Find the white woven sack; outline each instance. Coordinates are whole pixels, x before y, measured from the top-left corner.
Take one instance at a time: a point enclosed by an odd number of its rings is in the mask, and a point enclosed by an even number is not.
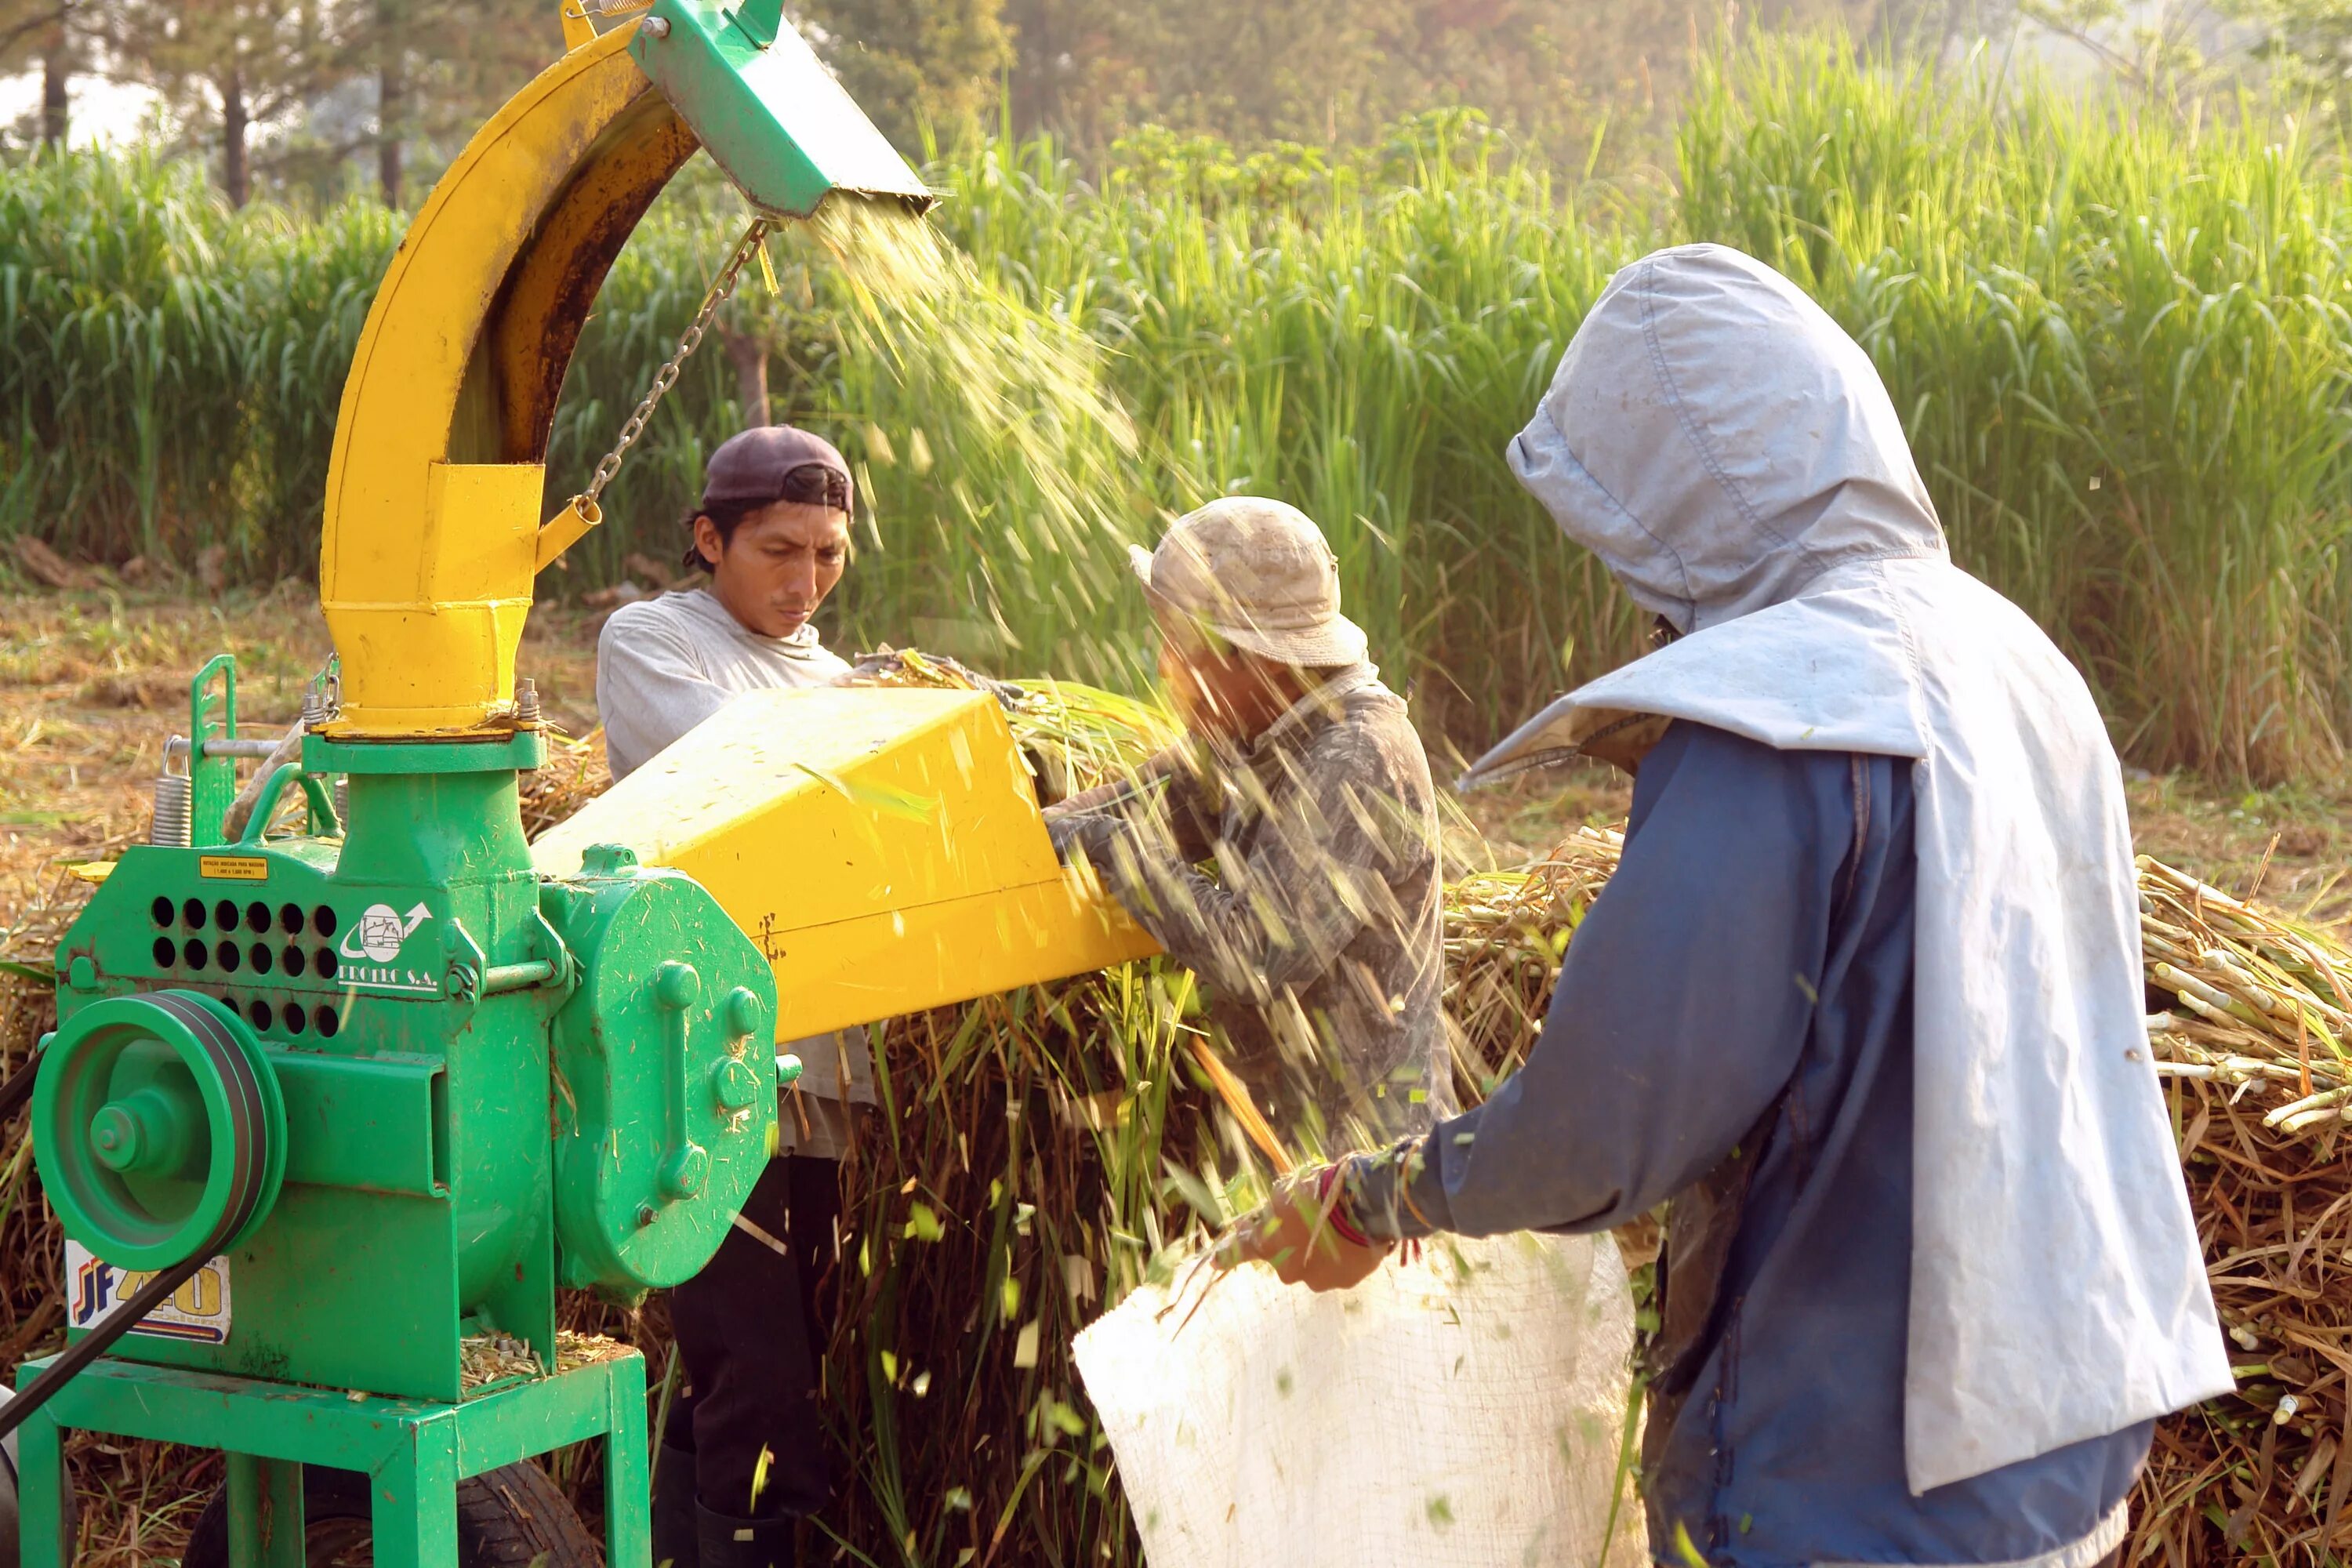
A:
[[[1076,1338],[1076,1363],[1109,1439],[1151,1568],[1358,1568],[1394,1563],[1422,1568],[1596,1568],[1603,1560],[1628,1568],[1650,1560],[1630,1478],[1610,1531],[1626,1413],[1634,1315],[1621,1256],[1610,1238],[1516,1236],[1485,1240],[1438,1238],[1415,1263],[1391,1260],[1355,1290],[1321,1294],[1283,1286],[1265,1266],[1180,1279],[1180,1297],[1147,1285]]]

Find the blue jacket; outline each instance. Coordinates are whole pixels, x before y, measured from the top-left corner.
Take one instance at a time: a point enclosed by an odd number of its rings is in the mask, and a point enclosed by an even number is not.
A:
[[[1915,862],[1909,763],[1846,752],[1781,752],[1700,725],[1677,721],[1641,764],[1622,865],[1573,937],[1542,1034],[1524,1068],[1483,1106],[1438,1126],[1410,1169],[1413,1203],[1435,1228],[1484,1236],[1518,1229],[1589,1232],[1619,1226],[1673,1198],[1643,1475],[1655,1554],[1679,1563],[1678,1532],[1712,1564],[1767,1568],[1822,1563],[1979,1564],[2031,1562],[2092,1538],[2126,1496],[2150,1444],[2147,1423],[1915,1497],[1905,1481],[1903,1408],[1913,1183],[1912,964]],[[1360,1183],[1362,1223],[1400,1235],[1419,1232],[1385,1186],[1400,1165],[1387,1163]]]

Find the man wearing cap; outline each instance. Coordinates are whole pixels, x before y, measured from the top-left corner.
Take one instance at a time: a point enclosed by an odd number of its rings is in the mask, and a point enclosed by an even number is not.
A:
[[[793,1563],[795,1523],[828,1500],[832,1482],[816,1401],[824,1331],[814,1286],[837,1256],[838,1161],[847,1151],[853,1105],[875,1103],[864,1031],[854,1029],[793,1045],[805,1069],[781,1111],[779,1151],[717,1254],[698,1278],[670,1291],[670,1310],[690,1392],[670,1414],[656,1476],[655,1563],[684,1568],[777,1568]],[[851,668],[820,645],[813,617],[846,567],[854,488],[845,461],[831,444],[806,431],[777,425],[740,432],[711,454],[701,501],[687,516],[686,564],[708,574],[708,583],[620,608],[605,624],[598,646],[598,701],[614,778],[624,777],[745,691],[826,686]]]
[[[1441,1007],[1442,930],[1435,800],[1425,755],[1401,699],[1381,685],[1361,630],[1340,614],[1336,561],[1318,528],[1297,509],[1271,500],[1227,497],[1180,519],[1155,551],[1132,553],[1160,631],[1160,671],[1193,743],[1152,760],[1135,779],[1076,795],[1047,814],[1057,847],[1092,861],[1119,900],[1173,957],[1207,981],[1211,1016],[1237,1075],[1287,1140],[1328,1148],[1426,1129],[1454,1104]]]

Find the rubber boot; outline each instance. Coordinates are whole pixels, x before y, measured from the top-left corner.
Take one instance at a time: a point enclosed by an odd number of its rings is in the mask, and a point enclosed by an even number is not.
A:
[[[665,1444],[661,1449],[651,1502],[651,1526],[654,1568],[700,1568],[696,1523],[696,1452]]]
[[[696,1510],[699,1568],[798,1568],[794,1534],[797,1520],[789,1514],[753,1520],[726,1516],[698,1504]]]

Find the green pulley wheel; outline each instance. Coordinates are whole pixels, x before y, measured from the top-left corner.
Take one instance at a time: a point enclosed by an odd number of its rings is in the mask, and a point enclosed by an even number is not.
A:
[[[242,1019],[215,998],[186,991],[163,991],[100,1001],[76,1013],[51,1041],[33,1099],[34,1152],[44,1191],[68,1235],[105,1261],[126,1270],[159,1270],[226,1251],[250,1235],[273,1207],[284,1177],[287,1132],[282,1089],[257,1036]]]

